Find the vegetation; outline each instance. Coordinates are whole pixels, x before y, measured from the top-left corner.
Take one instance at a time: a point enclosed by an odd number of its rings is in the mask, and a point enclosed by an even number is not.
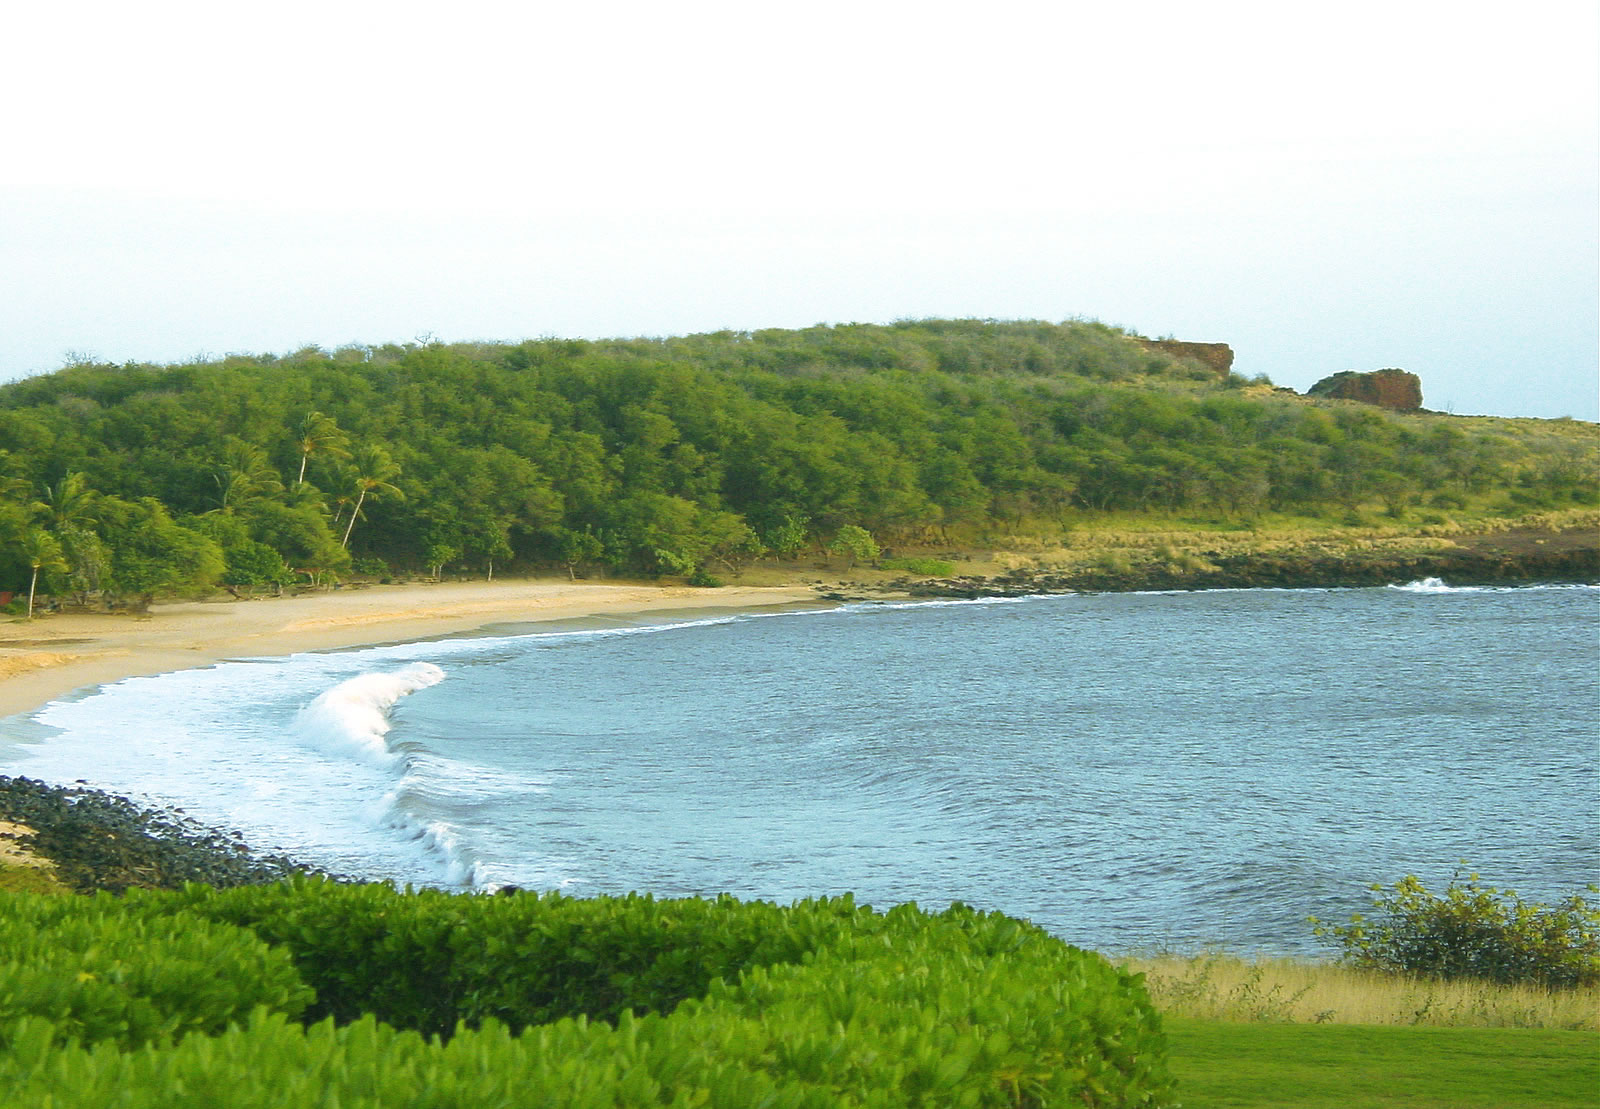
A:
[[[927,320],[622,341],[360,347],[169,366],[80,364],[0,388],[0,587],[23,595],[34,578],[49,596],[143,606],[156,596],[323,581],[373,564],[404,572],[549,567],[633,575],[737,573],[755,558],[890,551],[1022,541],[1067,547],[1108,525],[1238,534],[1387,530],[1445,535],[1498,518],[1600,505],[1600,428],[1568,421],[1512,421],[1395,414],[1353,403],[1306,400],[1149,349],[1103,324]],[[1205,556],[1179,544],[1172,565]]]
[[[946,560],[924,557],[882,559],[879,563],[880,568],[889,571],[899,571],[919,575],[941,577],[948,577],[954,573],[954,564]]]
[[[1220,952],[1137,955],[1122,961],[1127,970],[1141,974],[1154,1004],[1165,1016],[1208,1021],[1426,1026],[1461,1028],[1534,1028],[1600,1033],[1600,986],[1554,988],[1536,985],[1507,985],[1479,979],[1444,980],[1326,962],[1280,958],[1247,958]]]
[[[1376,920],[1356,913],[1348,925],[1317,925],[1316,934],[1334,939],[1343,949],[1345,958],[1360,967],[1449,980],[1466,978],[1501,983],[1554,987],[1600,985],[1600,904],[1591,905],[1578,893],[1553,906],[1525,902],[1513,891],[1484,886],[1475,872],[1463,880],[1459,870],[1442,896],[1430,893],[1415,876],[1406,876],[1389,889],[1373,886]],[[1591,894],[1600,895],[1600,889],[1590,885]]]
[[[1352,1025],[1310,1025],[1166,1019],[1172,1065],[1185,1109],[1507,1109],[1590,1109],[1600,1084],[1600,1054],[1594,1034],[1523,1028],[1405,1028]]]
[[[569,898],[556,894],[457,895],[302,878],[224,889],[193,884],[159,893],[128,887],[133,872],[167,883],[176,871],[142,854],[106,875],[122,895],[71,896],[39,867],[0,868],[0,1084],[7,1104],[462,1106],[547,1100],[560,1105],[1068,1105],[1301,1106],[1572,1106],[1589,1104],[1599,1068],[1600,986],[1512,986],[1476,979],[1442,980],[1361,967],[1219,955],[1134,957],[1117,969],[1017,921],[960,907],[933,915],[908,906],[879,914],[844,897],[780,907],[731,899]],[[61,792],[16,779],[7,816],[38,830],[25,841],[66,873],[70,859],[103,860],[106,850],[81,843],[98,820],[121,842],[152,819],[87,791],[61,807]],[[226,842],[177,830],[173,859],[228,853]],[[4,892],[30,888],[53,891],[49,898]],[[95,886],[92,866],[74,884]]]
[[[473,1106],[504,1104],[639,1106],[1041,1105],[1157,1106],[1174,1104],[1158,1021],[1136,979],[1021,922],[956,906],[934,915],[906,905],[881,915],[844,898],[779,906],[720,899],[658,902],[647,897],[570,899],[558,895],[464,896],[300,880],[288,885],[79,898],[0,894],[0,942],[0,1081],[9,1105],[248,1106]]]

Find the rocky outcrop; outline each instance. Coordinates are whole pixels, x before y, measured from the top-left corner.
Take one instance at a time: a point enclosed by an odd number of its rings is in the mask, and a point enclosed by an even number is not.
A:
[[[1188,569],[1158,561],[1122,569],[1085,568],[1075,571],[1018,570],[1002,576],[904,580],[874,585],[853,584],[848,591],[821,592],[822,598],[841,602],[871,600],[873,592],[920,598],[972,599],[982,597],[1018,597],[1051,593],[1248,588],[1300,588],[1375,587],[1438,578],[1452,586],[1570,582],[1592,583],[1600,579],[1600,548],[1585,546],[1534,551],[1507,551],[1483,548],[1446,549],[1430,553],[1221,554],[1213,552],[1205,568]]]
[[[1198,361],[1217,374],[1220,379],[1226,381],[1230,374],[1234,359],[1234,353],[1228,344],[1179,341],[1166,339],[1158,340],[1140,339],[1140,343],[1148,350],[1164,353],[1176,358]]]
[[[1420,380],[1416,375],[1396,368],[1387,368],[1371,372],[1343,371],[1320,380],[1308,390],[1307,396],[1352,400],[1404,412],[1413,412],[1422,408],[1422,394]]]
[[[83,893],[104,889],[118,894],[130,887],[181,888],[186,882],[201,882],[219,887],[278,882],[295,873],[318,872],[283,856],[252,852],[237,835],[204,827],[177,811],[147,810],[124,798],[83,787],[61,787],[30,779],[0,776],[0,822],[12,829],[5,845],[10,852],[26,851],[32,858],[52,865],[55,877],[64,885]]]

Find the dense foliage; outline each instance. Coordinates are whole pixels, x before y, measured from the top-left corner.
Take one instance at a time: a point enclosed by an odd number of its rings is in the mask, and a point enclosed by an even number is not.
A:
[[[1367,968],[1445,979],[1471,978],[1505,984],[1532,984],[1555,987],[1600,984],[1600,907],[1577,893],[1554,906],[1523,901],[1514,891],[1482,885],[1477,874],[1456,874],[1442,896],[1431,892],[1414,876],[1406,876],[1391,889],[1373,886],[1375,919],[1356,914],[1347,925],[1318,925],[1315,933],[1337,942],[1349,962]]]
[[[23,975],[0,1019],[0,1081],[8,1105],[245,1106],[739,1106],[1160,1106],[1174,1103],[1159,1023],[1139,980],[1022,922],[957,906],[936,915],[906,905],[880,915],[843,897],[780,907],[732,900],[570,899],[558,895],[462,896],[303,880],[273,887],[133,894],[121,901],[0,895],[0,919],[29,925],[92,916],[122,973],[85,979],[62,957],[37,972],[11,967],[13,949],[0,946],[0,972]],[[224,945],[215,949],[215,984],[195,986],[192,959],[169,948],[178,929]],[[116,1013],[154,1008],[166,1021],[135,1037],[122,1032]],[[85,995],[92,984],[102,1021],[55,1003],[57,994]],[[317,999],[290,975],[288,959]]]
[[[1525,509],[1596,502],[1595,436],[1517,436],[1505,428],[1296,398],[1165,355],[1103,324],[930,320],[608,342],[541,340],[512,345],[407,345],[250,357],[175,366],[81,364],[0,388],[0,589],[117,596],[133,603],[219,584],[241,589],[345,572],[544,565],[655,575],[733,568],[757,555],[821,550],[848,527],[894,547],[1011,530],[1062,528],[1077,514],[1110,511],[1186,512],[1241,522],[1269,513],[1447,512],[1494,494]]]
[[[292,966],[288,952],[272,948],[240,930],[186,914],[132,914],[110,894],[91,897],[0,894],[0,1054],[12,1046],[19,1017],[34,1016],[50,1022],[48,1042],[109,1043],[124,1049],[150,1043],[166,1043],[190,1031],[214,1034],[246,1018],[259,1005],[297,1017],[313,996]]]

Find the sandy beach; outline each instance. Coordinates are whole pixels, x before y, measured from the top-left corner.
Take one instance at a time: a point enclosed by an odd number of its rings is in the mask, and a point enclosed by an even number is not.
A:
[[[815,592],[802,585],[708,588],[511,579],[502,581],[374,586],[287,597],[160,604],[144,616],[84,614],[53,615],[0,625],[0,717],[28,712],[78,689],[140,676],[198,667],[229,657],[254,657],[409,640],[469,632],[489,624],[634,615],[685,609],[743,609],[814,600]]]

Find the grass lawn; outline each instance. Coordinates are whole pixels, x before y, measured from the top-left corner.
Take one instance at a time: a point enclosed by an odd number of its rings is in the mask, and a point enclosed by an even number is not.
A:
[[[1170,1018],[1164,1020],[1171,1047],[1171,1065],[1184,1109],[1223,1107],[1283,1107],[1287,1109],[1437,1109],[1595,1109],[1600,1106],[1600,1034],[1546,1029],[1423,1027],[1249,1023]]]

